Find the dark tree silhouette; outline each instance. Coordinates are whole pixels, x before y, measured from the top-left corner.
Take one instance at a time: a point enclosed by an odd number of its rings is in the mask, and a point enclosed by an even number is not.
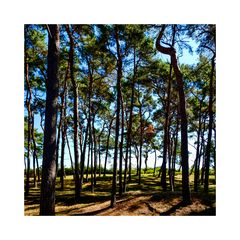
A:
[[[57,113],[58,87],[59,82],[58,78],[59,62],[59,43],[60,39],[59,34],[59,25],[48,25],[49,36],[48,47],[48,68],[47,72],[46,93],[46,100],[45,123],[43,153],[42,176],[41,190],[40,207],[40,215],[55,215],[55,190],[56,168],[56,135]]]
[[[190,191],[189,184],[189,172],[188,151],[188,124],[186,112],[185,100],[185,96],[183,82],[182,75],[178,66],[178,64],[176,54],[176,50],[172,47],[166,48],[168,47],[163,47],[160,42],[162,38],[164,31],[166,27],[167,26],[163,25],[156,41],[156,47],[159,52],[169,55],[171,58],[171,63],[173,67],[177,82],[178,88],[179,97],[180,105],[181,127],[181,147],[182,169],[182,188],[183,202],[188,205],[191,201]]]

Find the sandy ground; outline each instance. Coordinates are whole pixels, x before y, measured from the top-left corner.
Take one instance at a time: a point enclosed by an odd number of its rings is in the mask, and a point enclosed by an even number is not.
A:
[[[110,208],[110,201],[97,202],[89,204],[73,204],[68,206],[60,204],[56,204],[56,215],[81,216],[179,216],[198,215],[196,216],[205,215],[216,215],[216,207],[215,203],[207,203],[199,197],[195,196],[192,197],[192,204],[184,207],[181,203],[181,198],[177,193],[164,196],[161,194],[146,195],[138,194],[134,196],[126,196],[121,199],[117,201],[115,208]],[[38,204],[30,205],[25,204],[25,215],[38,215],[39,209],[38,211],[39,205]]]

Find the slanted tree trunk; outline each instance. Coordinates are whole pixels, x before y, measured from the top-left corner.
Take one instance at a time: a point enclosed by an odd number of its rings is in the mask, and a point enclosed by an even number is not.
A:
[[[46,93],[46,101],[45,120],[45,124],[43,152],[42,175],[41,191],[40,204],[40,215],[55,215],[55,191],[56,169],[56,136],[57,114],[58,88],[59,82],[58,78],[59,60],[59,44],[60,40],[59,27],[58,25],[48,25],[49,32],[48,51],[48,68],[47,72]]]
[[[87,139],[89,126],[89,122],[87,125],[85,137],[83,145],[82,155],[81,156],[80,171],[80,193],[82,192],[82,188],[84,173],[84,172],[85,156],[87,143]]]
[[[27,106],[28,114],[28,139],[27,158],[26,180],[25,187],[25,195],[28,196],[29,194],[30,176],[30,159],[31,141],[31,109],[30,105],[31,101],[31,89],[29,81],[29,68],[27,56],[26,49],[26,37],[27,32],[25,27],[25,53],[24,58],[25,78],[27,89],[26,106]]]
[[[205,160],[206,152],[205,139],[204,134],[205,136],[206,124],[206,119],[205,117],[203,124],[203,130],[201,134],[201,143],[200,154],[200,158],[202,158],[202,162],[201,175],[200,182],[202,186],[204,182],[205,168]]]
[[[97,163],[97,146],[96,133],[94,124],[95,120],[95,115],[93,118],[92,125],[93,139],[94,159],[94,169],[93,167],[94,180],[93,178],[94,187],[96,187],[96,179]]]
[[[90,156],[91,172],[91,191],[93,194],[94,190],[94,176],[93,178],[94,174],[93,176],[94,171],[93,170],[94,164],[93,159],[94,161],[93,157],[94,159],[93,150],[94,150],[93,147],[93,140],[92,133],[91,128],[92,130],[91,123],[90,126],[89,130],[91,133],[89,137],[90,139]]]
[[[189,172],[188,151],[188,124],[186,111],[185,100],[184,86],[183,82],[182,75],[178,66],[178,64],[176,54],[176,50],[172,47],[168,48],[161,46],[160,42],[162,38],[165,29],[165,25],[163,25],[156,42],[156,47],[159,52],[169,55],[171,57],[171,61],[174,71],[176,78],[178,89],[179,98],[180,104],[181,128],[181,147],[182,169],[182,190],[183,204],[187,204],[191,203],[191,200],[189,184]]]
[[[119,131],[120,117],[121,99],[121,95],[120,91],[121,87],[122,69],[122,61],[120,51],[120,47],[118,33],[118,27],[119,26],[115,25],[115,37],[117,48],[117,83],[116,87],[117,91],[117,106],[116,119],[115,138],[114,160],[113,165],[113,171],[112,186],[111,203],[111,207],[115,207],[116,203],[117,180],[117,165],[118,149]]]
[[[106,148],[106,152],[104,166],[104,172],[103,174],[105,178],[106,172],[107,160],[108,156],[109,146],[109,141],[111,133],[112,124],[114,119],[114,117],[113,117],[110,122],[108,130],[107,142],[106,145],[107,143]]]
[[[148,169],[147,163],[148,159],[148,147],[147,145],[145,152],[145,161],[144,159],[145,163],[145,166],[144,173],[146,173]]]
[[[136,70],[137,72],[136,61],[136,48],[134,45],[134,53],[133,55],[134,61],[133,76],[131,84],[131,96],[130,111],[129,122],[127,128],[127,132],[126,149],[125,163],[124,180],[124,184],[123,191],[126,192],[127,184],[127,169],[128,153],[130,148],[131,150],[131,143],[132,127],[133,109],[134,100],[135,84]],[[131,158],[129,161],[129,181],[131,178]]]
[[[200,102],[199,117],[198,125],[197,138],[197,143],[196,156],[194,164],[194,191],[197,192],[198,192],[199,180],[199,176],[200,170],[199,172],[200,162],[200,140],[202,128],[202,118],[201,109],[202,101]]]
[[[170,107],[171,89],[171,85],[172,79],[171,81],[172,75],[172,64],[170,64],[170,70],[167,87],[167,100],[165,112],[165,116],[164,131],[163,151],[163,160],[161,170],[162,168],[161,180],[161,184],[163,191],[166,191],[167,189],[166,176],[167,155],[169,138],[169,123]]]
[[[62,107],[60,107],[60,112],[59,121],[57,133],[57,142],[56,157],[56,174],[58,177],[59,162],[59,152],[60,140],[61,136],[62,120]]]
[[[142,114],[142,104],[140,102],[140,98],[139,100],[140,106],[139,110],[140,124],[140,139],[139,154],[139,158],[138,173],[138,183],[140,186],[141,182],[141,173],[142,157],[142,153],[143,137],[143,122],[142,117],[143,119]]]
[[[163,152],[162,174],[161,177],[161,184],[164,192],[167,188],[166,177],[166,172],[167,156],[167,152],[170,152],[168,148],[169,146],[170,139],[169,135],[170,121],[170,104],[171,94],[172,76],[172,63],[170,64],[170,68],[167,86],[167,99],[165,113],[164,133]],[[175,38],[175,24],[173,27],[173,31],[172,46],[174,46]],[[169,160],[169,167],[170,165],[171,164]],[[170,169],[167,170],[170,171]],[[170,160],[170,155],[169,158]]]
[[[173,151],[172,164],[172,191],[174,191],[175,185],[175,175],[176,161],[177,153],[178,137],[179,125],[179,121],[178,110],[177,112],[176,128],[175,132],[174,147]]]
[[[34,149],[33,150],[33,164],[34,180],[34,187],[37,187],[36,174],[36,168],[35,164],[37,161],[37,150],[35,138],[34,131],[34,115],[35,114],[31,113],[32,123],[32,127],[31,132],[33,144]],[[38,169],[38,165],[37,163],[37,167]]]
[[[212,137],[213,119],[213,82],[215,67],[215,52],[213,58],[212,56],[211,65],[211,70],[210,83],[209,106],[208,110],[209,114],[209,118],[208,135],[208,139],[206,149],[206,155],[205,170],[204,189],[205,192],[208,192],[209,188],[209,173],[210,163],[211,145]]]
[[[79,159],[78,140],[78,90],[76,81],[74,77],[74,41],[73,39],[71,30],[69,25],[66,25],[66,28],[70,42],[69,58],[70,70],[70,76],[72,84],[72,88],[74,99],[74,151],[75,171],[75,198],[76,202],[78,202],[80,198],[80,188],[79,169]]]
[[[173,180],[173,156],[172,158],[173,154],[173,148],[174,136],[170,136],[172,137],[169,136],[170,142],[169,145],[168,155],[169,163],[169,179],[171,191],[174,191]]]
[[[156,169],[157,155],[156,149],[154,149],[155,157],[154,161],[154,165],[153,176],[155,176]]]
[[[215,142],[214,151],[214,168],[215,182],[216,180],[216,127],[212,130],[214,130],[214,138]]]
[[[136,144],[134,150],[135,148],[135,155],[137,164],[136,169],[137,167],[136,176],[138,176],[139,172],[139,151],[137,146]]]
[[[123,149],[124,131],[124,112],[123,99],[121,87],[121,83],[120,85],[120,92],[121,110],[121,138],[119,148],[119,196],[122,196],[122,194],[125,188],[125,184],[123,190],[122,178],[122,174],[123,156]],[[125,178],[125,171],[127,174],[127,159],[125,159],[125,163],[124,180]]]
[[[69,144],[69,141],[66,133],[66,139],[68,148],[69,154],[71,165],[72,170],[73,178],[75,178],[75,173],[74,169],[73,164],[72,156]]]
[[[88,141],[88,149],[87,162],[86,176],[86,182],[88,182],[88,177],[89,169],[90,155],[90,141]]]
[[[63,89],[63,91],[61,95],[61,113],[62,119],[60,120],[61,122],[61,128],[62,134],[61,151],[61,174],[60,178],[61,186],[61,190],[64,190],[64,178],[65,174],[64,163],[65,145],[66,135],[67,130],[66,113],[67,103],[66,105],[67,97],[67,81],[69,68],[69,64],[68,64]]]

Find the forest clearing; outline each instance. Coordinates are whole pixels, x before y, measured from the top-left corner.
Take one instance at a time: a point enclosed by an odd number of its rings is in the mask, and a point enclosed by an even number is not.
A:
[[[176,177],[176,187],[174,192],[162,192],[158,178],[151,173],[147,173],[143,175],[141,186],[134,182],[135,178],[133,175],[133,182],[128,184],[128,189],[127,193],[117,200],[117,206],[113,209],[109,207],[111,192],[111,176],[109,174],[104,177],[97,179],[97,184],[93,194],[91,191],[90,181],[83,184],[83,192],[81,195],[81,203],[76,203],[74,196],[74,184],[72,176],[66,176],[65,182],[65,190],[60,190],[60,179],[57,177],[56,194],[56,216],[216,216],[216,188],[214,175],[210,175],[210,182],[209,191],[207,194],[203,192],[197,193],[192,192],[192,203],[187,206],[182,206],[181,193],[181,176],[179,172]],[[39,187],[31,188],[29,196],[25,198],[25,216],[35,216],[39,215],[40,191]],[[193,186],[193,178],[190,176],[190,186]],[[33,184],[33,179],[31,179],[31,183]]]

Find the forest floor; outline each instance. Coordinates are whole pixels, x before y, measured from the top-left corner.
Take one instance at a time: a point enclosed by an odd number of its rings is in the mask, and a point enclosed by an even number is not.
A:
[[[198,193],[191,191],[192,203],[187,206],[182,206],[181,189],[181,174],[176,175],[175,186],[175,192],[169,191],[163,192],[159,183],[160,181],[158,177],[155,177],[151,174],[143,174],[141,186],[137,184],[136,176],[133,176],[132,180],[128,185],[127,192],[121,197],[117,196],[117,203],[115,208],[110,208],[111,188],[111,176],[102,177],[97,179],[97,185],[95,186],[94,193],[91,192],[91,185],[90,180],[84,183],[80,203],[76,203],[74,197],[74,183],[72,175],[65,178],[65,190],[60,190],[60,180],[57,178],[55,211],[57,216],[185,216],[189,215],[202,216],[216,216],[216,188],[214,176],[210,175],[209,193],[204,193],[201,185]],[[39,215],[40,189],[39,187],[31,187],[29,195],[24,200],[24,212],[25,216],[35,216]],[[193,187],[193,176],[190,176],[190,182],[191,190]]]

